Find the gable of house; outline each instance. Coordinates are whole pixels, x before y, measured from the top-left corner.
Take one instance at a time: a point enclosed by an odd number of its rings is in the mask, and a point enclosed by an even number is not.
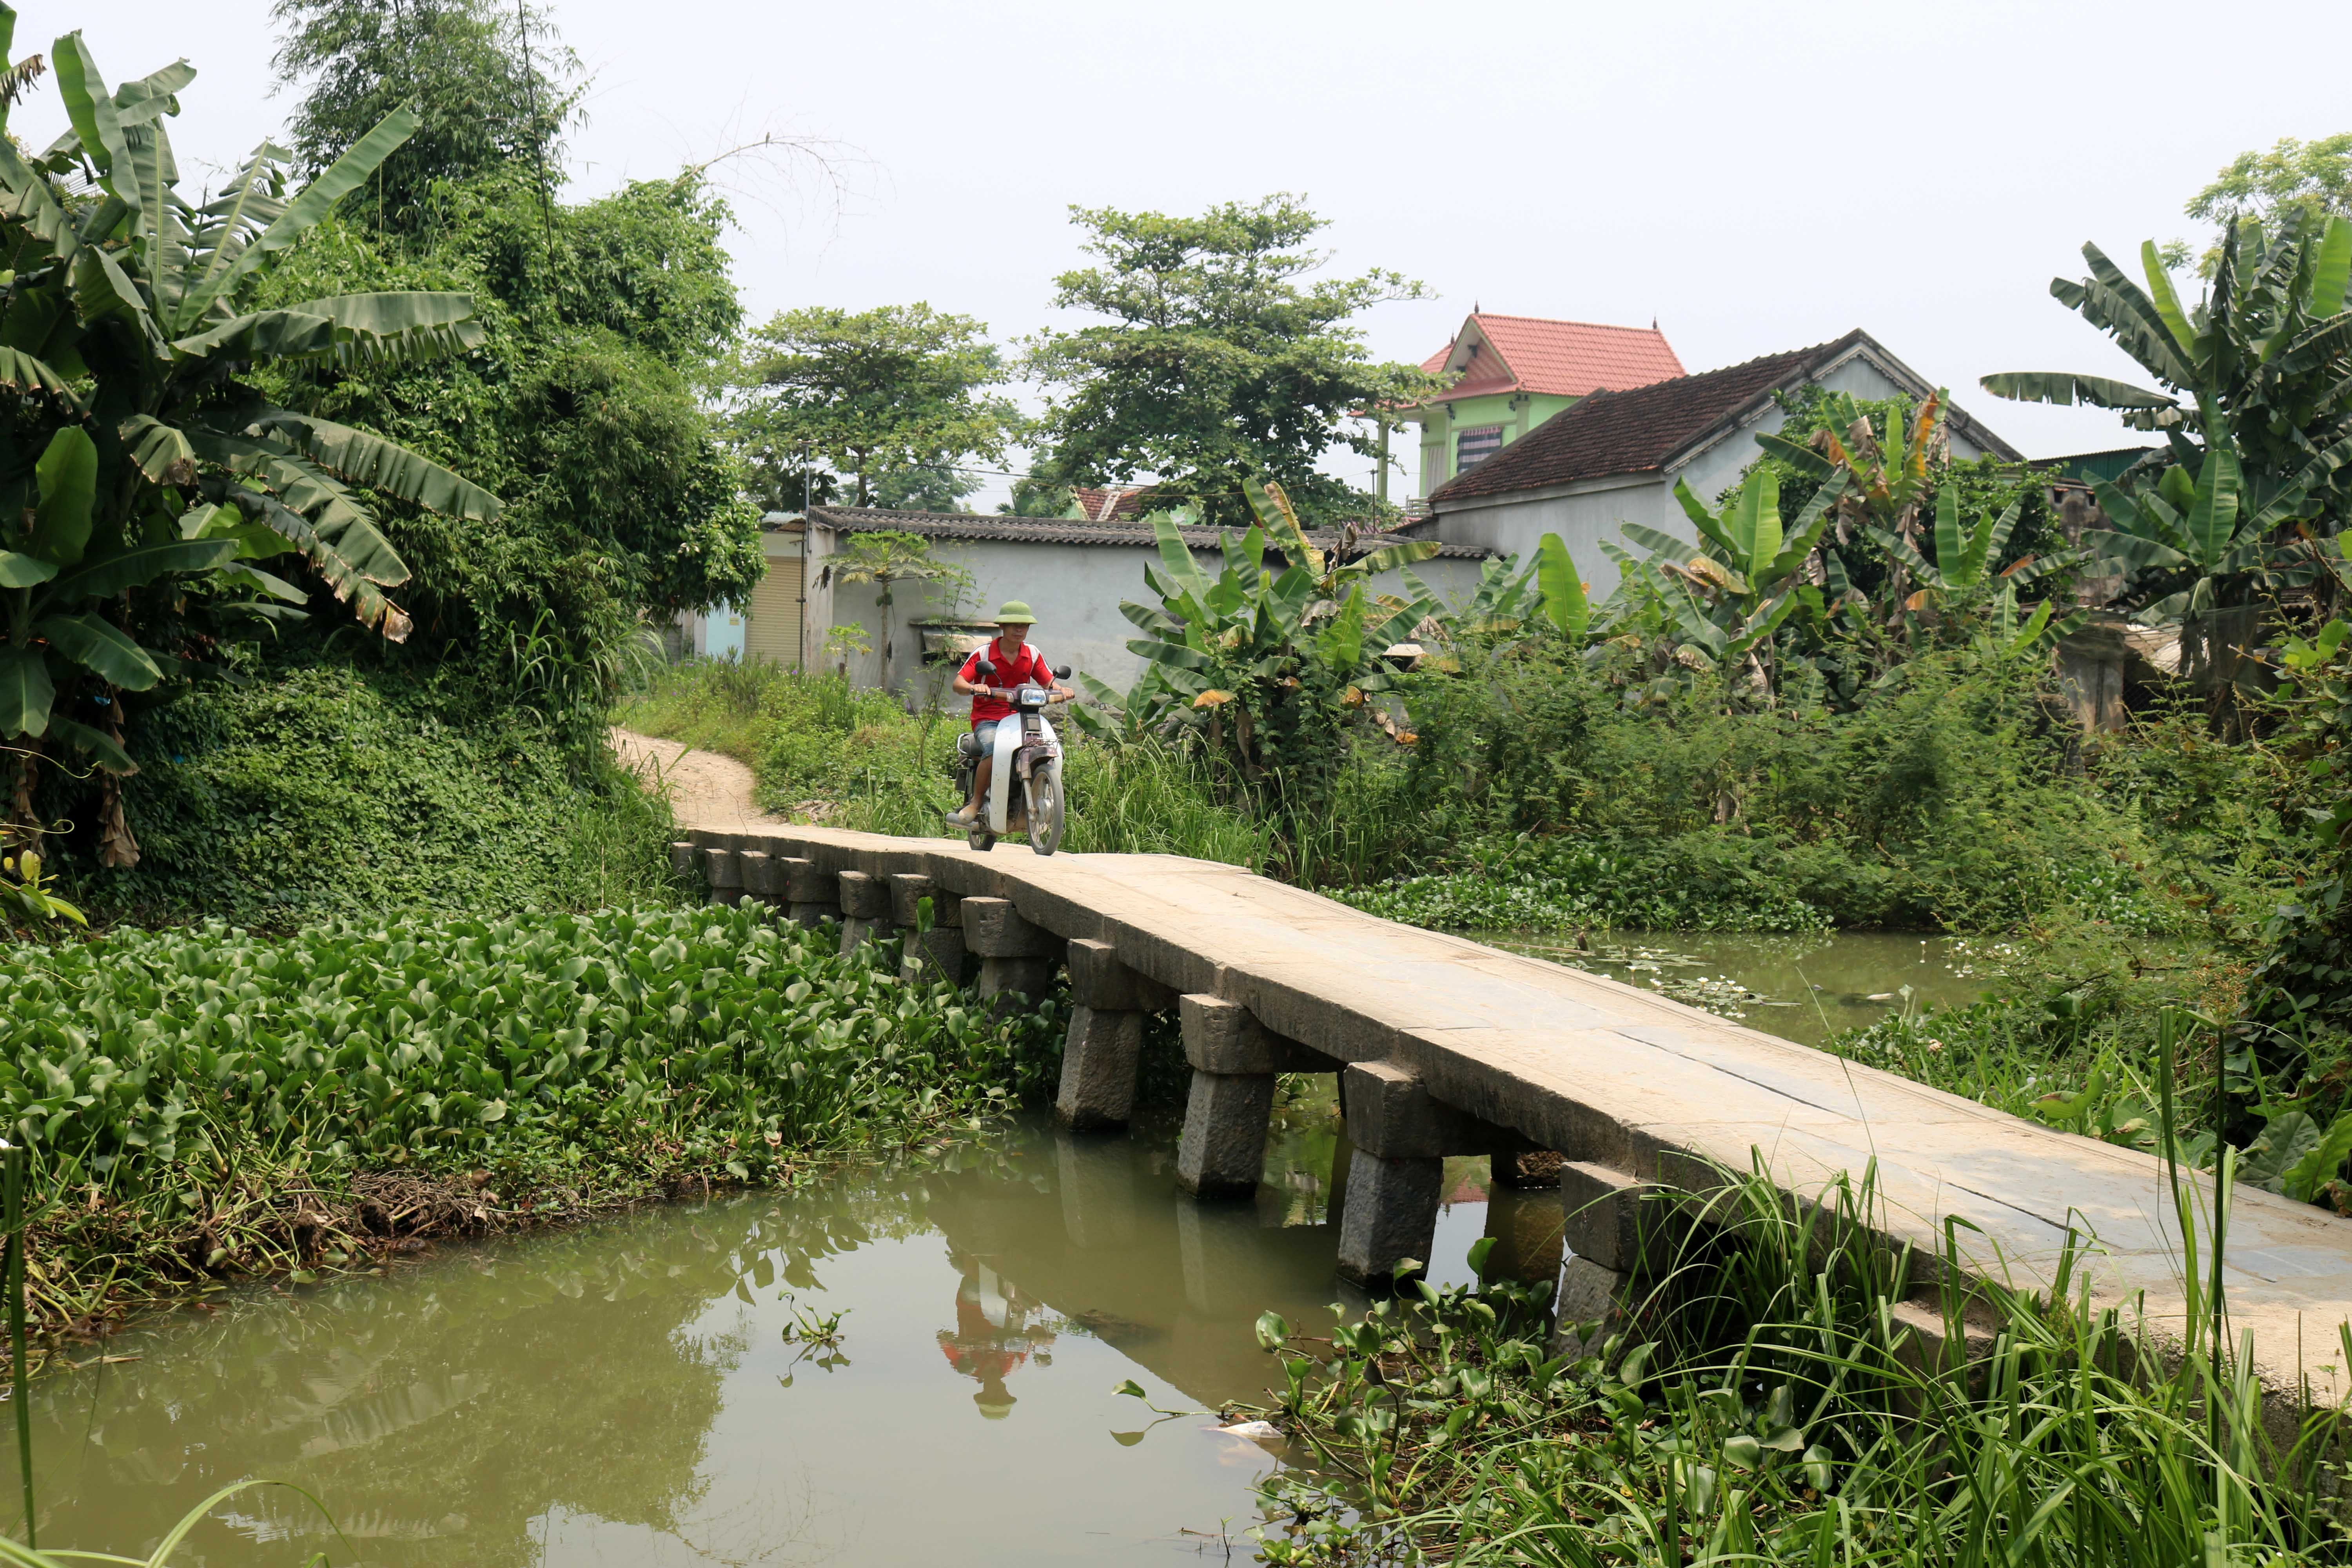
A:
[[[1685,374],[1682,364],[1660,331],[1473,311],[1449,344],[1423,363],[1424,371],[1451,377],[1452,385],[1403,411],[1422,430],[1421,493],[1426,496],[1453,476],[1475,468],[1564,409],[1601,388],[1636,386]]]

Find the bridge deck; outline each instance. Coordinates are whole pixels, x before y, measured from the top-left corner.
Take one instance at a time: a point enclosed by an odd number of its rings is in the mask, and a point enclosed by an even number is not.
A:
[[[1960,1232],[1971,1270],[2021,1284],[2045,1282],[2070,1227],[2095,1237],[2095,1295],[2125,1308],[2142,1298],[2150,1330],[2169,1339],[2184,1316],[2175,1211],[2154,1157],[2038,1125],[1899,1077],[1733,1024],[1618,982],[1380,919],[1232,867],[1171,857],[1066,854],[1044,858],[1015,844],[976,854],[956,840],[898,838],[797,826],[755,836],[827,871],[923,872],[948,892],[1009,899],[1022,917],[1061,936],[1109,942],[1123,963],[1181,992],[1211,994],[1249,1007],[1265,1026],[1339,1059],[1389,1061],[1418,1074],[1440,1100],[1579,1159],[1672,1184],[1688,1184],[1695,1158],[1744,1170],[1760,1153],[1782,1188],[1809,1196],[1833,1175],[1877,1161],[1887,1235],[1934,1256],[1952,1215],[1980,1228]],[[2294,1405],[2300,1382],[2324,1403],[2347,1391],[2337,1327],[2352,1316],[2352,1222],[2250,1187],[2238,1192],[2230,1218],[2225,1280],[2233,1330],[2252,1331],[2274,1411]]]

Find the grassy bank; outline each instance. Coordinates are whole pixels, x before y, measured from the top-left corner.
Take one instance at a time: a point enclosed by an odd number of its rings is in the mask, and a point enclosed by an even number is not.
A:
[[[493,702],[458,678],[322,663],[276,668],[242,683],[198,685],[144,716],[132,739],[141,771],[125,782],[125,807],[143,853],[133,869],[99,868],[90,822],[47,844],[67,895],[98,920],[158,924],[206,918],[280,930],[327,918],[374,918],[389,909],[434,909],[499,916],[529,910],[582,910],[667,898],[661,847],[672,834],[667,810],[609,762],[598,736],[568,734],[529,706]],[[52,821],[69,816],[61,795],[44,815]]]
[[[2092,1308],[2066,1261],[2049,1297],[1990,1287],[1977,1304],[2002,1331],[1941,1356],[1891,1311],[1920,1281],[1864,1234],[1874,1196],[1866,1173],[1794,1216],[1768,1181],[1730,1177],[1709,1208],[1717,1225],[1624,1292],[1611,1316],[1548,1334],[1549,1289],[1492,1281],[1476,1289],[1422,1289],[1323,1332],[1262,1319],[1260,1338],[1280,1353],[1281,1402],[1267,1412],[1317,1462],[1271,1482],[1264,1554],[1273,1563],[1792,1564],[2116,1567],[2342,1562],[2347,1538],[2320,1493],[2340,1454],[2342,1416],[2318,1413],[2284,1451],[2263,1432],[2261,1392],[2248,1366],[2205,1353],[2231,1331],[2194,1299],[2203,1258],[2182,1259],[2192,1299],[2188,1354],[2168,1371],[2140,1321]]]
[[[310,925],[286,936],[259,936],[216,923],[179,931],[119,931],[81,944],[14,948],[0,962],[0,984],[23,1046],[0,1062],[0,1100],[15,1136],[31,1146],[31,1188],[43,1203],[33,1233],[32,1290],[39,1321],[50,1328],[97,1321],[128,1302],[239,1273],[357,1266],[415,1236],[534,1223],[717,1183],[788,1184],[813,1162],[908,1140],[992,1109],[1058,1046],[1055,1008],[996,1020],[950,987],[902,985],[889,942],[838,956],[830,931],[804,931],[749,905],[499,921],[446,914]]]

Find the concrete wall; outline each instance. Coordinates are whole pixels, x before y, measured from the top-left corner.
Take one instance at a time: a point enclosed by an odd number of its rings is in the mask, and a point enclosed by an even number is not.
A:
[[[1617,475],[1446,505],[1441,513],[1437,533],[1448,542],[1475,543],[1507,554],[1527,552],[1547,532],[1559,532],[1596,601],[1614,591],[1620,575],[1616,563],[1599,548],[1605,538],[1637,556],[1646,552],[1623,538],[1622,525],[1630,521],[1659,530],[1696,546],[1696,531],[1671,492],[1678,477],[1709,505],[1762,455],[1756,436],[1779,433],[1786,416],[1776,405],[1768,405],[1738,427],[1726,432],[1664,474]],[[1908,391],[1858,354],[1833,367],[1821,381],[1829,389],[1875,401]],[[1985,455],[1980,447],[1955,430],[1948,436],[1953,458],[1966,462]]]
[[[999,603],[1018,598],[1029,604],[1039,619],[1031,641],[1050,659],[1124,692],[1140,671],[1141,662],[1125,645],[1140,633],[1118,607],[1124,601],[1157,604],[1144,580],[1144,568],[1157,562],[1157,550],[1144,546],[1048,544],[935,540],[934,554],[969,569],[978,587],[953,617],[984,622]],[[825,584],[822,564],[840,547],[831,531],[819,529],[814,536],[810,615],[814,642],[821,651],[826,626],[858,625],[874,651],[847,660],[850,677],[861,684],[881,684],[883,621],[877,587],[869,584]],[[929,699],[935,673],[919,665],[920,634],[908,621],[947,613],[944,595],[923,595],[917,584],[900,584],[892,592],[892,687],[918,703]],[[1464,602],[1475,589],[1481,563],[1472,559],[1432,559],[1412,570],[1434,595],[1450,605]],[[1199,569],[1213,575],[1223,570],[1219,552],[1194,552]],[[1403,584],[1393,573],[1373,582],[1375,593],[1402,593]],[[835,662],[818,654],[813,661],[829,666]]]

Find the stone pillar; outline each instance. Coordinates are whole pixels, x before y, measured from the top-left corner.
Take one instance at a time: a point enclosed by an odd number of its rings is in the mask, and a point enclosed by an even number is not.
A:
[[[689,840],[678,840],[670,842],[668,848],[670,868],[674,877],[682,880],[697,878],[700,875],[702,868],[699,847]]]
[[[755,899],[772,908],[782,909],[785,904],[782,865],[772,852],[739,851],[738,858],[742,869],[745,897]]]
[[[1564,1258],[1556,1296],[1553,1353],[1586,1354],[1597,1352],[1609,1336],[1622,1326],[1631,1282],[1647,1259],[1657,1258],[1664,1249],[1645,1208],[1664,1213],[1641,1202],[1645,1184],[1608,1166],[1568,1161],[1559,1172],[1564,1227]]]
[[[1062,942],[1051,933],[1022,918],[1008,900],[979,897],[961,900],[962,933],[966,948],[982,958],[978,990],[982,998],[1018,994],[1032,998],[1044,997],[1061,955]]]
[[[1354,1146],[1340,1228],[1338,1265],[1341,1276],[1372,1289],[1394,1280],[1398,1268],[1409,1258],[1428,1261],[1443,1182],[1443,1159],[1447,1154],[1489,1154],[1504,1164],[1531,1151],[1525,1137],[1488,1123],[1439,1102],[1413,1074],[1391,1063],[1358,1062],[1348,1067],[1345,1080],[1348,1133]]]
[[[877,931],[877,926],[887,925],[889,910],[888,886],[876,876],[852,870],[840,873],[837,879],[839,902],[843,916],[840,951],[845,954],[855,950]]]
[[[836,883],[819,870],[813,862],[805,858],[782,858],[778,862],[782,870],[786,904],[791,920],[809,927],[841,918]]]
[[[961,928],[961,900],[955,895],[936,890],[931,878],[919,873],[898,873],[887,877],[892,922],[904,935],[900,979],[908,984],[943,980],[960,986],[966,983],[966,956]],[[919,902],[927,898],[932,900],[931,929],[919,933]]]
[[[1178,1000],[1185,1050],[1192,1074],[1178,1157],[1178,1181],[1186,1191],[1201,1198],[1249,1196],[1255,1192],[1261,1173],[1276,1074],[1283,1071],[1333,1071],[1339,1064],[1266,1029],[1243,1006],[1209,994],[1187,994]]]
[[[1075,1009],[1066,1043],[1056,1113],[1062,1123],[1075,1129],[1113,1129],[1125,1127],[1132,1110],[1145,1011],[1165,1008],[1173,994],[1118,961],[1109,943],[1076,938],[1066,944],[1066,959]]]
[[[1061,1207],[1069,1244],[1085,1251],[1123,1248],[1136,1244],[1138,1210],[1132,1145],[1127,1141],[1083,1139],[1063,1131],[1055,1138]]]
[[[705,879],[709,889],[709,903],[731,906],[740,902],[742,896],[741,869],[736,852],[730,848],[710,847],[702,851]]]
[[[1349,1137],[1352,1144],[1336,1263],[1341,1276],[1373,1289],[1390,1284],[1407,1259],[1427,1265],[1443,1188],[1444,1142],[1438,1131],[1436,1109],[1414,1076],[1384,1062],[1352,1063],[1344,1075]]]

